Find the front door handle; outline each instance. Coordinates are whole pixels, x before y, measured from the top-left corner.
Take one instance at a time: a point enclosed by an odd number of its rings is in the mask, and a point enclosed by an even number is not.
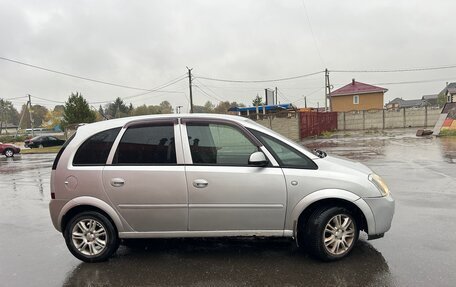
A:
[[[197,179],[193,181],[193,186],[197,188],[204,188],[208,186],[208,182],[206,180],[202,179]]]
[[[114,187],[120,187],[124,185],[125,184],[125,180],[121,178],[114,178],[112,179],[111,180],[111,185]]]

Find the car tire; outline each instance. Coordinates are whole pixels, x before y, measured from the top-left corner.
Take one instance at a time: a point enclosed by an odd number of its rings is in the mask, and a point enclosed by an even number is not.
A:
[[[322,207],[316,209],[311,215],[306,223],[304,232],[306,248],[310,254],[324,261],[333,261],[338,260],[346,256],[350,253],[359,237],[359,232],[358,225],[354,216],[348,209],[341,207]]]
[[[39,148],[43,148],[44,147],[41,143],[38,147]]]
[[[68,248],[73,255],[82,261],[92,263],[106,261],[110,256],[116,252],[119,246],[119,240],[116,229],[111,221],[104,215],[95,211],[86,211],[78,214],[73,217],[66,226],[64,233],[65,241]]]
[[[11,149],[7,149],[4,151],[4,155],[7,157],[13,157],[14,155],[14,151]]]

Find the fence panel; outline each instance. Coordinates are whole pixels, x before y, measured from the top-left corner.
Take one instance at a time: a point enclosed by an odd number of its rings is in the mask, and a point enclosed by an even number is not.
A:
[[[337,129],[337,112],[300,112],[300,134],[302,139],[309,136],[318,135],[325,131],[331,131]]]

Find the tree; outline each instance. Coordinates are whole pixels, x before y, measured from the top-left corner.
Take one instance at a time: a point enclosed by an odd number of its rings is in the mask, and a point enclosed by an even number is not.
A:
[[[173,113],[173,109],[171,105],[168,101],[164,101],[159,104],[160,109],[160,113],[163,114],[168,114]]]
[[[54,111],[62,113],[63,116],[64,109],[64,105],[56,105],[53,110]]]
[[[61,124],[63,116],[64,110],[64,106],[62,105],[58,105],[52,110],[48,111],[48,112],[44,120],[43,125],[45,128],[52,129],[61,129]]]
[[[211,101],[207,101],[204,106],[194,105],[193,108],[194,113],[213,113],[214,111],[214,106]]]
[[[33,124],[34,127],[38,127],[42,126],[43,123],[48,112],[48,110],[46,107],[39,105],[33,105],[31,109],[32,114]]]
[[[130,108],[129,108],[120,97],[116,98],[113,103],[108,103],[105,109],[105,115],[111,118],[118,118],[125,117],[130,115],[130,109],[131,108],[133,108],[132,104],[130,103]]]
[[[221,102],[214,108],[214,112],[217,113],[222,114],[226,114],[230,108],[244,106],[243,104],[239,104],[236,102],[231,102],[231,103],[228,101],[223,101],[225,102]]]
[[[23,104],[21,108],[20,117],[22,120],[19,127],[20,129],[24,129],[31,128],[30,113],[29,114],[28,104]]]
[[[76,92],[76,94],[72,93],[69,97],[67,102],[65,102],[64,111],[63,115],[62,126],[65,127],[71,124],[88,123],[94,122],[96,118],[95,112],[91,111],[87,101],[83,98],[82,94]]]
[[[443,107],[447,101],[447,96],[446,96],[444,91],[446,91],[446,88],[445,90],[439,93],[438,96],[437,102],[439,107]]]
[[[173,109],[171,105],[168,101],[164,101],[157,105],[151,105],[147,106],[145,105],[139,106],[135,108],[131,111],[131,114],[136,116],[140,115],[157,114],[166,114],[173,113]]]
[[[263,98],[258,95],[253,99],[252,104],[254,106],[259,106],[264,105]]]
[[[18,124],[19,120],[19,114],[17,110],[13,106],[12,102],[6,100],[0,99],[0,133],[1,133],[4,126],[9,123],[16,124]]]

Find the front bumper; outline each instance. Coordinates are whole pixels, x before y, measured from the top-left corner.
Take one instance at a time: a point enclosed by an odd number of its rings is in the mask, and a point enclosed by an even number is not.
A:
[[[374,239],[382,237],[384,233],[388,231],[391,227],[392,220],[394,215],[395,207],[395,202],[390,194],[384,197],[370,198],[362,198],[367,203],[371,210],[374,218],[375,226],[375,232],[371,232],[369,229],[369,238]]]

